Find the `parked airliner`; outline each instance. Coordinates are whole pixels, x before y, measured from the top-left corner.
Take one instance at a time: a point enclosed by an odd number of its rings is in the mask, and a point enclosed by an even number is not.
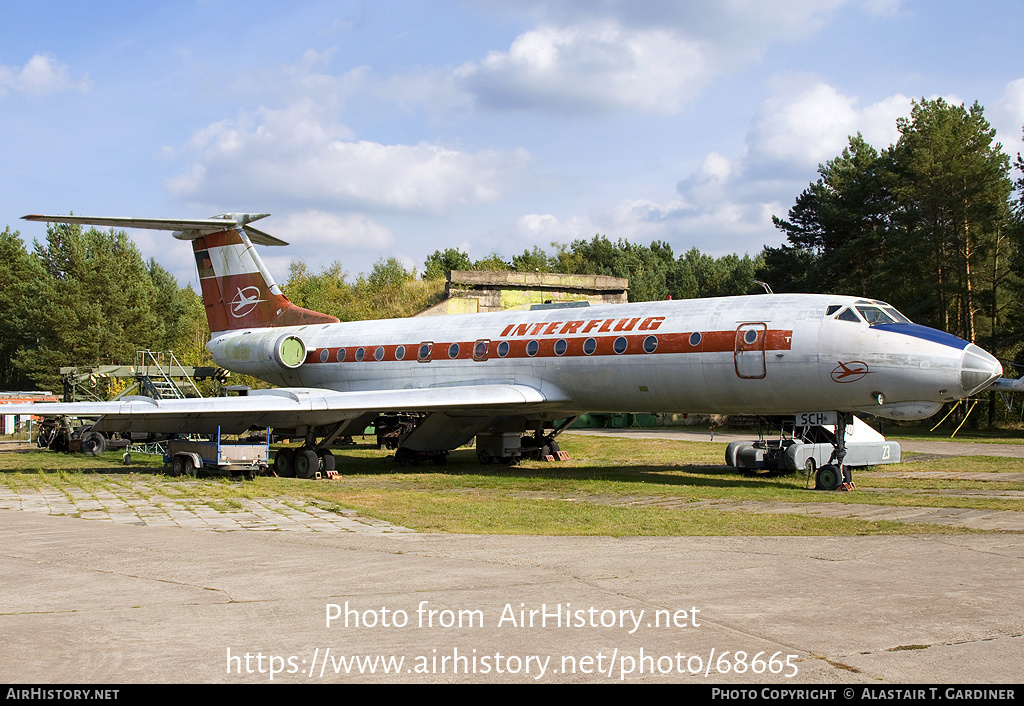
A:
[[[252,375],[279,387],[239,397],[175,400],[130,397],[114,402],[32,405],[19,413],[96,417],[98,431],[211,432],[273,427],[277,434],[305,438],[303,451],[281,453],[276,461],[279,472],[304,474],[334,465],[327,445],[377,419],[401,419],[405,425],[396,459],[443,458],[445,453],[475,439],[481,462],[550,453],[567,421],[584,412],[735,413],[765,415],[830,414],[842,430],[854,411],[906,421],[932,416],[942,405],[989,389],[1002,375],[1002,365],[986,351],[953,335],[912,323],[886,302],[840,295],[775,294],[342,323],[332,316],[300,308],[285,298],[253,246],[287,244],[249,225],[267,214],[227,214],[199,220],[26,216],[26,220],[176,231],[175,238],[192,241],[211,333],[208,348],[217,364],[231,371]],[[844,478],[841,434],[827,485],[836,488]]]

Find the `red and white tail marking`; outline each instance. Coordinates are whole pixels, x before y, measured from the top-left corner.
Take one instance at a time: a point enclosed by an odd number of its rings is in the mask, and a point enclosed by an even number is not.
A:
[[[247,236],[237,228],[195,238],[192,242],[211,334],[240,329],[262,328],[338,322],[336,317],[298,307],[286,298],[259,258]]]

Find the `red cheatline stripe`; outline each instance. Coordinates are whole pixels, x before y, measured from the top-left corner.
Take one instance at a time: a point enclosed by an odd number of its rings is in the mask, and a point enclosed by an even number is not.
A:
[[[692,332],[678,333],[647,333],[585,337],[547,338],[524,338],[489,340],[486,355],[486,360],[571,357],[591,357],[625,355],[652,355],[721,352],[733,352],[736,348],[736,330],[701,332],[697,346],[691,345]],[[422,341],[408,344],[373,345],[319,348],[311,350],[307,355],[305,364],[336,363],[338,351],[344,349],[344,363],[377,362],[376,349],[382,348],[381,362],[396,361],[398,348],[404,348],[403,362],[418,363],[418,350],[425,343],[432,343],[430,361],[457,360],[473,360],[476,341],[444,342]],[[768,330],[764,348],[767,351],[791,350],[792,331]],[[596,340],[596,350],[589,356],[584,353],[584,342],[590,338]],[[613,343],[620,337],[626,339],[627,347],[623,353],[616,354]],[[644,351],[644,340],[652,336],[657,342],[657,348],[651,353]],[[740,351],[761,351],[761,340],[749,345],[741,342]],[[562,356],[556,355],[555,346],[560,339],[566,341],[566,350]],[[509,344],[508,354],[503,357],[498,355],[498,346],[503,341]],[[527,348],[531,341],[539,343],[535,356],[528,356]],[[452,345],[458,345],[457,355],[452,359],[449,354]],[[362,348],[362,361],[357,360],[357,351]]]

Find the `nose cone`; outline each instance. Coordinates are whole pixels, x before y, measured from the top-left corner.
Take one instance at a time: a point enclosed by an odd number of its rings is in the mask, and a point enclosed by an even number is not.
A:
[[[960,381],[964,396],[970,395],[985,388],[1000,377],[1003,371],[1002,367],[997,359],[987,352],[974,344],[969,344],[965,349],[961,359],[960,372]]]

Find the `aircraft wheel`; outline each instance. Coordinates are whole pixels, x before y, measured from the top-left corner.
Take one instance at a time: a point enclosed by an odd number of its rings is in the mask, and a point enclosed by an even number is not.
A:
[[[295,460],[294,453],[291,449],[285,448],[281,448],[276,453],[274,459],[274,469],[276,474],[280,477],[295,477]]]
[[[84,435],[82,439],[81,448],[84,453],[95,456],[103,453],[106,449],[106,438],[99,432],[89,430]]]
[[[294,468],[296,477],[306,479],[313,478],[320,465],[320,460],[315,451],[311,449],[303,449],[295,454]]]
[[[817,472],[815,490],[836,490],[843,483],[843,474],[839,467],[830,464],[821,467]]]
[[[327,449],[319,449],[317,453],[319,457],[321,471],[326,472],[335,470],[336,466],[336,460],[331,451]]]

